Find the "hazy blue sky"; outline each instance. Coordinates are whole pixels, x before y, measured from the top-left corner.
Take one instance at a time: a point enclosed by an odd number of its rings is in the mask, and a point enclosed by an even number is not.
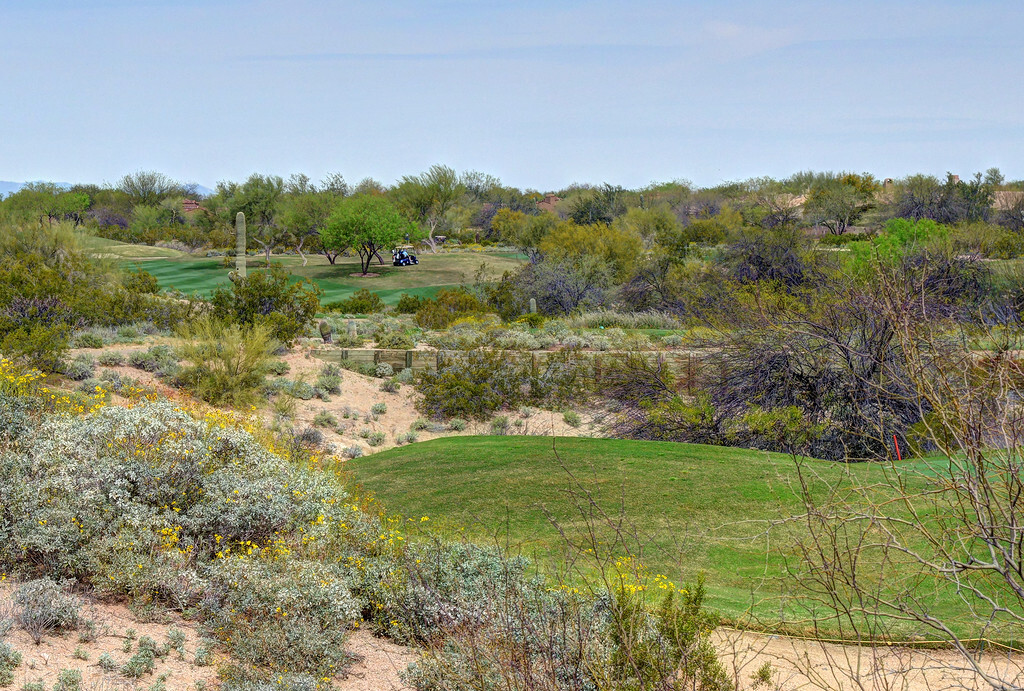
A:
[[[631,187],[680,177],[703,185],[760,175],[784,176],[801,169],[870,171],[882,178],[916,172],[968,174],[998,165],[1009,178],[1024,178],[1024,2],[1017,0],[844,2],[666,1],[415,0],[248,2],[237,0],[0,0],[0,179],[111,182],[131,170],[152,169],[209,186],[256,171],[281,174],[342,172],[351,183],[367,175],[388,182],[438,163],[495,174],[508,184],[552,190],[574,181],[616,183]]]

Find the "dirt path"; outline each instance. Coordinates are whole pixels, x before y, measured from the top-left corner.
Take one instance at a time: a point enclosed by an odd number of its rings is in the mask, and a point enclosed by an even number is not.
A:
[[[953,650],[914,650],[906,648],[875,648],[829,643],[747,632],[722,628],[715,631],[713,639],[721,660],[739,688],[768,690],[825,689],[868,691],[937,691],[947,689],[990,690],[994,686],[966,664],[963,658]],[[979,661],[979,668],[993,679],[1019,688],[1024,682],[1024,658],[986,653]],[[766,663],[771,665],[771,683],[767,686],[755,684],[755,675]]]

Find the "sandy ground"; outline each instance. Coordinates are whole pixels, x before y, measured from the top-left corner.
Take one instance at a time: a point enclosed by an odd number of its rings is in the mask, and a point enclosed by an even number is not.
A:
[[[1024,657],[985,653],[977,662],[982,674],[968,667],[963,657],[953,650],[915,650],[904,648],[872,648],[745,632],[723,628],[715,631],[713,639],[721,660],[739,689],[824,689],[869,691],[935,691],[947,689],[990,689],[1001,683],[1007,688],[1019,688],[1024,682]],[[757,685],[753,676],[766,663],[771,665],[771,684]]]
[[[213,690],[219,685],[216,669],[223,656],[215,653],[212,665],[200,666],[193,664],[201,636],[195,625],[171,613],[161,613],[157,621],[143,621],[122,604],[99,602],[83,596],[82,618],[96,622],[97,638],[89,643],[79,639],[84,629],[45,636],[38,646],[24,630],[14,627],[4,640],[23,655],[22,664],[14,670],[14,689],[20,689],[27,683],[42,683],[45,690],[52,689],[60,672],[68,669],[81,671],[83,689],[148,689],[160,675],[166,674],[166,691],[198,691],[197,683]],[[339,691],[407,691],[411,689],[400,680],[399,673],[417,658],[414,650],[375,637],[367,630],[355,630],[349,636],[346,649],[358,659],[344,676],[334,680],[333,687]],[[116,672],[105,672],[96,662],[102,653],[108,653],[121,665],[137,650],[137,638],[131,652],[123,652],[127,629],[134,629],[137,637],[149,636],[161,645],[166,642],[171,627],[185,632],[184,656],[172,650],[167,657],[157,660],[154,671],[137,680],[126,679]],[[8,581],[0,584],[0,619],[14,609],[10,597],[15,585]]]
[[[22,688],[26,683],[41,682],[47,690],[52,689],[61,670],[76,669],[81,672],[84,689],[148,687],[162,674],[168,674],[166,682],[168,691],[186,690],[197,691],[196,682],[205,683],[209,689],[217,685],[216,655],[212,666],[195,666],[194,657],[201,638],[195,627],[175,616],[161,614],[159,621],[142,621],[124,606],[83,599],[82,618],[95,622],[97,638],[90,642],[81,641],[80,636],[84,630],[45,636],[38,646],[24,630],[15,627],[8,634],[5,641],[23,655],[22,664],[14,670],[15,680],[14,688]],[[138,637],[149,636],[159,645],[165,644],[170,628],[177,628],[185,633],[184,656],[175,651],[156,661],[154,672],[134,681],[101,669],[96,660],[104,653],[109,653],[120,666],[137,651],[137,637],[130,652],[124,652],[127,629],[134,629]],[[13,586],[8,582],[0,585],[0,613],[14,610],[10,598]]]
[[[149,688],[160,675],[166,674],[166,691],[197,691],[197,683],[208,689],[217,688],[216,665],[223,659],[215,654],[212,666],[196,666],[193,661],[201,637],[195,625],[171,613],[161,613],[156,621],[142,620],[122,604],[95,601],[85,597],[82,617],[96,622],[96,640],[82,642],[79,631],[46,636],[38,646],[18,627],[9,632],[5,641],[24,655],[22,663],[15,671],[15,689],[36,681],[51,690],[61,670],[76,669],[82,673],[84,690]],[[990,689],[993,685],[973,670],[967,669],[961,657],[951,650],[934,651],[850,646],[746,632],[723,628],[713,633],[713,642],[737,689],[793,690],[802,689],[824,689],[868,691],[937,691],[941,689]],[[353,630],[345,647],[359,660],[331,685],[339,691],[411,691],[399,675],[417,656],[416,650],[374,637],[368,630]],[[102,670],[96,662],[100,655],[108,652],[120,665],[134,653],[122,651],[128,629],[134,629],[137,637],[149,636],[162,645],[172,627],[185,632],[184,656],[175,651],[157,662],[154,672],[136,681]],[[1024,659],[988,653],[978,662],[983,673],[1011,688],[1024,684]],[[14,612],[10,597],[14,585],[9,581],[0,585],[0,617]],[[770,684],[757,683],[754,676],[766,663],[770,664]]]
[[[339,421],[336,429],[321,428],[326,442],[335,446],[337,454],[352,446],[360,447],[364,455],[394,447],[398,438],[411,431],[412,424],[423,417],[415,408],[418,395],[412,386],[404,384],[396,394],[379,390],[384,380],[341,369],[341,394],[331,396],[328,403],[317,398],[307,401],[295,399],[293,424],[299,428],[311,426],[316,415],[321,412],[329,412]],[[562,414],[538,409],[522,411],[505,411],[500,414],[509,418],[508,435],[570,436],[600,436],[599,426],[591,412],[578,410],[582,423],[579,427],[572,427],[565,422]],[[325,363],[312,355],[310,348],[297,346],[280,358],[288,363],[290,369],[284,378],[314,383]],[[128,366],[107,366],[97,365],[96,374],[107,368],[134,379],[168,397],[179,397],[183,393],[163,383],[153,374]],[[415,431],[417,442],[444,436],[491,434],[490,421],[472,422],[461,432],[425,429]],[[126,355],[130,352],[147,349],[152,343],[141,345],[108,346],[103,349],[71,350],[71,356],[84,353],[97,357],[102,352],[116,351]],[[365,429],[386,434],[385,443],[372,448],[359,433]],[[371,406],[378,403],[386,404],[387,412],[376,417],[370,415]],[[260,411],[270,423],[274,417],[273,405],[268,405]]]

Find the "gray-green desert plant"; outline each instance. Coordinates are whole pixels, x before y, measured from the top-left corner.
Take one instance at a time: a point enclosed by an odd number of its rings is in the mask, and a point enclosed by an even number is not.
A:
[[[52,631],[56,631],[73,629],[78,624],[80,605],[78,598],[71,594],[70,590],[49,578],[42,578],[24,583],[15,590],[12,598],[18,609],[16,617],[19,624],[32,638],[35,643],[39,644],[43,636]]]

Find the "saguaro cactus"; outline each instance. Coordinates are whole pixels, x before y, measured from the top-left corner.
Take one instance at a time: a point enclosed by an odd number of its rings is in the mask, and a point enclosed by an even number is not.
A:
[[[238,212],[235,221],[236,240],[235,265],[236,275],[240,278],[246,278],[246,245],[247,247],[245,217],[243,212]]]

